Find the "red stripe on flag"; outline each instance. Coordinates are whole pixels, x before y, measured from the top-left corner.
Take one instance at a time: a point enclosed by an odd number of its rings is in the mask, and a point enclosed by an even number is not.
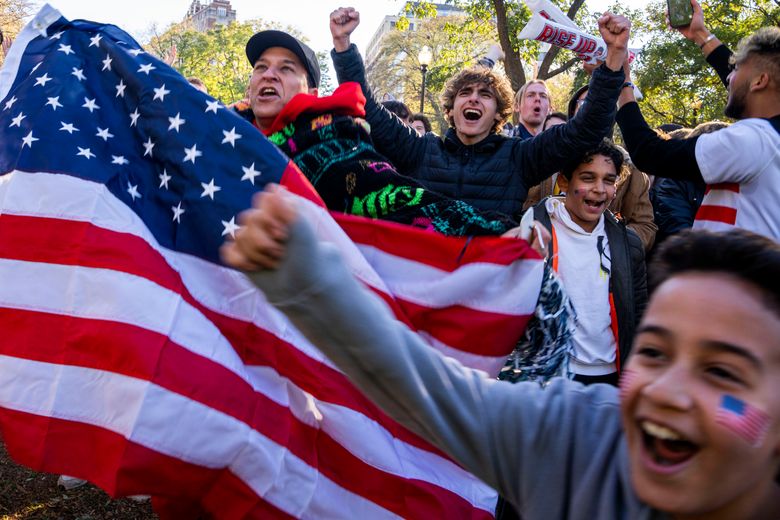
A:
[[[157,252],[137,236],[109,231],[84,222],[0,215],[0,257],[20,260],[109,269],[127,273],[148,279],[171,291],[180,294],[184,300],[201,312],[217,326],[245,363],[252,365],[269,366],[284,374],[304,390],[325,401],[359,410],[374,418],[405,440],[430,451],[431,446],[392,421],[372,403],[355,389],[341,373],[307,356],[275,335],[250,323],[223,315],[205,307],[189,293],[180,277]],[[34,326],[30,330],[18,329],[26,334],[42,330]],[[11,353],[22,348],[23,343],[13,344]],[[322,385],[323,380],[332,381],[330,385]]]
[[[478,240],[461,237],[450,237],[424,230],[391,222],[373,220],[354,216],[332,213],[334,218],[354,242],[372,245],[389,254],[413,260],[449,272],[472,262],[492,263],[499,265],[508,265],[524,257],[538,260],[538,255],[525,241],[514,239],[506,239],[498,237],[482,237]]]
[[[489,313],[479,313],[461,306],[451,306],[444,312],[397,298],[399,305],[413,323],[424,323],[427,330],[444,343],[461,351],[478,355],[492,357],[508,356],[511,352],[506,345],[512,345],[520,338],[531,316],[522,317]],[[462,323],[469,323],[471,327],[463,327]]]
[[[737,214],[737,210],[734,208],[724,206],[706,205],[702,205],[697,212],[695,220],[700,221],[712,221],[735,225]]]
[[[112,496],[118,496],[142,493],[188,501],[200,501],[208,511],[220,518],[242,518],[250,511],[249,518],[267,518],[264,514],[272,513],[273,517],[292,518],[261,499],[242,481],[227,469],[210,469],[168,456],[131,441],[116,433],[90,424],[42,416],[0,408],[0,415],[4,441],[17,461],[34,469],[58,473],[68,473],[95,483]],[[424,482],[409,479],[398,486],[391,486],[382,493],[387,496],[387,504],[381,504],[402,517],[439,518],[493,518],[489,512],[473,507],[466,501],[454,494],[437,503],[431,502],[429,494],[440,494],[441,489]],[[351,474],[351,467],[343,467],[341,477],[359,481],[360,475]],[[44,462],[38,449],[29,449],[45,442],[48,447]],[[224,503],[227,494],[234,500],[228,504]],[[132,461],[141,466],[140,471],[135,471]],[[371,500],[378,503],[372,493]]]
[[[14,349],[6,345],[22,340],[27,344],[25,359],[56,364],[66,361],[70,365],[117,373],[146,380],[236,418],[278,444],[286,446],[295,455],[340,486],[362,496],[371,496],[372,501],[398,514],[404,514],[399,508],[398,496],[410,491],[421,482],[388,473],[360,460],[326,433],[301,422],[285,407],[254,391],[247,382],[220,365],[180,347],[164,336],[124,324],[23,311],[0,310],[0,326],[11,333],[0,346],[0,354],[10,354]],[[464,502],[458,507],[467,507],[462,498],[445,489],[431,485],[426,488],[427,497],[418,504],[425,509],[424,504]],[[64,360],[61,348],[49,340],[54,335],[71,345]],[[38,332],[34,335],[5,328],[13,324],[20,328],[34,326]],[[139,340],[149,348],[138,349]]]
[[[709,194],[711,190],[721,190],[730,191],[734,193],[740,193],[740,183],[723,182],[725,183],[719,183],[707,185],[705,190],[705,194]]]

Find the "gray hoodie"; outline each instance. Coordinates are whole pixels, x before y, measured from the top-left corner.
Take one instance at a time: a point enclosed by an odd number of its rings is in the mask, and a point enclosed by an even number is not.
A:
[[[279,269],[250,275],[272,304],[281,311],[369,397],[397,421],[446,452],[463,467],[494,488],[517,508],[524,519],[659,519],[668,517],[639,502],[629,480],[627,449],[621,426],[617,390],[609,385],[584,386],[559,378],[543,390],[535,383],[508,384],[491,379],[435,352],[402,323],[396,320],[385,303],[353,279],[334,247],[317,241],[308,225],[300,218],[292,227],[286,256]]]

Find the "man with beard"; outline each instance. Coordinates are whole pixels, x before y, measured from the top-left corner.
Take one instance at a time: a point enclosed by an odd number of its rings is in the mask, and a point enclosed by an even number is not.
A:
[[[359,23],[359,13],[352,8],[340,8],[331,13],[330,24],[334,45],[332,56],[339,83],[353,81],[359,83],[366,97],[366,119],[371,126],[375,147],[404,173],[418,180],[426,187],[449,197],[462,200],[480,209],[498,211],[514,217],[519,216],[528,188],[537,184],[597,145],[607,134],[612,124],[616,98],[626,78],[622,69],[631,24],[626,18],[606,13],[599,19],[599,30],[608,47],[607,62],[594,71],[587,105],[577,121],[558,126],[531,139],[508,138],[499,133],[512,109],[512,94],[508,79],[483,66],[470,67],[450,78],[441,97],[442,108],[451,127],[442,138],[430,133],[421,137],[380,106],[371,94],[366,78],[364,65],[355,45],[350,43],[350,36]]]
[[[780,241],[780,213],[777,208],[780,197],[780,88],[780,27],[764,27],[742,40],[730,61],[733,68],[728,77],[728,102],[724,114],[739,121],[728,128],[692,139],[664,141],[645,123],[631,89],[622,89],[617,119],[633,162],[648,175],[704,182],[709,185],[694,222],[694,227],[720,231],[736,227],[744,228]],[[694,1],[694,23],[704,28],[700,6]],[[716,45],[711,36],[700,37],[699,47]],[[725,47],[710,53],[723,55]]]

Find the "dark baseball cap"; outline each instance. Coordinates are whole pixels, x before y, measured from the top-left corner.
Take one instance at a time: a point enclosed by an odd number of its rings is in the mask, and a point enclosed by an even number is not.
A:
[[[268,48],[277,47],[284,48],[291,51],[299,58],[306,69],[310,88],[318,88],[320,79],[320,69],[316,54],[312,49],[294,37],[285,32],[274,30],[265,30],[257,33],[250,38],[246,46],[246,54],[252,67],[255,63]]]

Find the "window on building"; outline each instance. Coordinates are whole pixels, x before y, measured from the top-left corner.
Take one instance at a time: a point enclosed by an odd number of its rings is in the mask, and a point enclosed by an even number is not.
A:
[[[227,13],[227,11],[225,7],[218,7],[217,12],[218,12],[218,16],[222,17],[226,17]]]

